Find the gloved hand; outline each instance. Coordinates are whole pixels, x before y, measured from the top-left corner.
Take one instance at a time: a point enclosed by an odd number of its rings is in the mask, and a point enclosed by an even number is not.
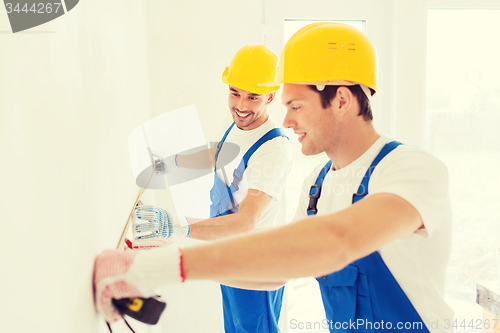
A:
[[[172,215],[165,210],[161,208],[148,205],[144,206],[140,205],[135,208],[132,224],[133,223],[132,229],[135,241],[161,237],[162,238],[169,238],[175,235],[175,236],[186,237],[189,233],[189,225],[185,226],[181,226],[178,220],[173,218]]]
[[[166,247],[149,251],[139,251],[107,250],[101,253],[95,260],[93,281],[94,285],[94,298],[97,311],[103,315],[106,321],[111,322],[115,322],[121,318],[120,313],[116,310],[112,304],[112,299],[132,298],[135,297],[148,298],[154,295],[154,289],[166,284],[179,283],[184,281],[184,277],[181,266],[182,260],[182,253],[179,247],[175,246]]]

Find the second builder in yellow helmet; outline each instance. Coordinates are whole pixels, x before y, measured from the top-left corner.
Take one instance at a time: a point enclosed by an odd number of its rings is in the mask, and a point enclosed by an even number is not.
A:
[[[227,231],[210,232],[219,237],[238,233],[242,231],[260,231],[284,224],[285,220],[279,221],[279,210],[284,207],[285,198],[284,193],[288,172],[291,166],[291,154],[288,139],[280,127],[270,117],[267,111],[267,106],[274,98],[279,85],[259,86],[260,82],[274,81],[276,75],[277,55],[264,45],[250,45],[242,48],[235,54],[230,64],[223,73],[222,81],[228,85],[229,93],[228,101],[233,121],[219,143],[217,149],[219,153],[217,158],[222,158],[224,151],[224,142],[232,142],[238,145],[244,155],[238,166],[227,168],[228,177],[224,175],[224,170],[216,170],[211,195],[211,219],[205,224],[224,227]],[[282,303],[284,287],[270,291],[245,289],[232,287],[221,283],[223,305],[224,327],[226,333],[260,332],[265,333],[280,333],[278,324]],[[208,235],[208,228],[198,228],[194,224],[194,229],[202,239]]]

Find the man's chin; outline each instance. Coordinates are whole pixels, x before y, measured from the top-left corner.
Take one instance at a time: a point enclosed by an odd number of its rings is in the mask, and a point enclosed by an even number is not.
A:
[[[233,121],[239,126],[237,127],[242,127],[244,128],[249,126],[253,124],[254,120],[250,118],[253,116],[249,116],[249,118],[250,119],[240,119],[238,116],[233,116]]]
[[[302,148],[301,151],[303,155],[308,156],[312,156],[320,154],[322,152],[317,152],[309,149],[302,144]]]

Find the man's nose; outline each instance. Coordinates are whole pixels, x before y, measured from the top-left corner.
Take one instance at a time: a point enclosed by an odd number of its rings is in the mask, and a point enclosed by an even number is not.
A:
[[[283,127],[286,128],[291,128],[293,129],[297,125],[295,120],[290,112],[287,111],[285,117],[283,121]]]
[[[246,111],[247,109],[248,104],[245,99],[246,98],[240,98],[237,105],[237,109],[240,111]]]

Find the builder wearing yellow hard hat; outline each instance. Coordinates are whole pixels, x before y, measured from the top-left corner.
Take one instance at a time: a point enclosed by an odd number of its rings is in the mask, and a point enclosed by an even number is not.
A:
[[[202,239],[214,239],[247,231],[264,230],[276,226],[280,209],[284,203],[284,195],[283,191],[291,164],[291,155],[288,138],[284,132],[269,116],[267,108],[274,98],[279,85],[269,86],[258,86],[260,82],[274,81],[278,57],[264,45],[250,45],[240,49],[222,74],[222,81],[228,85],[229,91],[228,102],[233,121],[217,145],[215,152],[214,185],[210,193],[212,203],[210,209],[211,219],[192,225],[191,237]],[[284,287],[271,291],[258,291],[230,287],[230,283],[223,283],[221,286],[225,333],[253,332],[274,333],[280,332],[278,324],[281,309]],[[217,159],[224,159],[224,142],[231,142],[240,146],[243,156],[238,165],[226,169],[231,177],[227,177],[217,166]]]
[[[231,281],[232,285],[248,288],[276,289],[292,278],[315,276],[319,284],[324,305],[329,332],[380,331],[402,329],[421,332],[451,332],[451,328],[443,324],[453,320],[453,313],[443,300],[446,267],[450,252],[451,219],[447,183],[447,169],[440,161],[418,147],[402,144],[385,135],[379,135],[373,127],[370,97],[377,92],[376,52],[372,44],[363,33],[347,25],[335,23],[316,23],[303,28],[290,38],[281,55],[278,81],[262,82],[263,86],[284,83],[282,101],[287,110],[284,126],[294,130],[305,154],[312,155],[325,152],[329,160],[319,165],[304,182],[297,212],[296,222],[273,230],[241,236],[200,246],[159,250],[156,255],[171,266],[161,271],[162,280],[146,282],[127,277],[129,273],[115,273],[132,286],[138,287],[180,282],[186,279],[210,279],[218,281]],[[107,267],[116,253],[108,252],[97,257],[96,266]],[[150,255],[134,259],[134,264],[149,267]]]

